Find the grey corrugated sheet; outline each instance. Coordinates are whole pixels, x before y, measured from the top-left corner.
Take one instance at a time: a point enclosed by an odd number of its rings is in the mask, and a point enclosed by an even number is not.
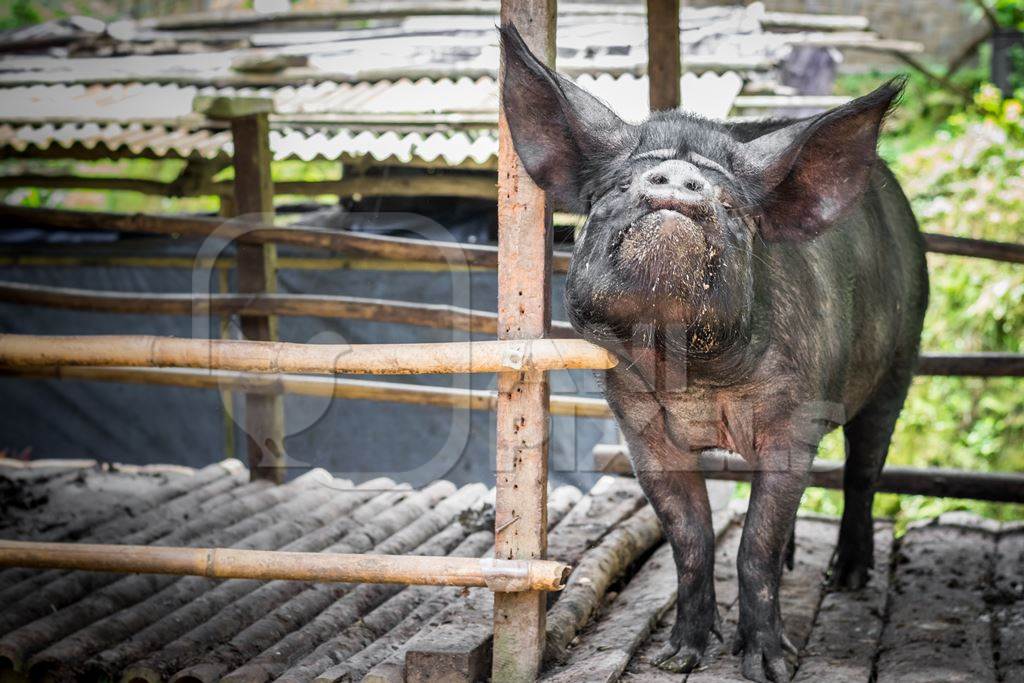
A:
[[[229,132],[199,127],[190,118],[192,100],[197,94],[256,95],[273,97],[278,115],[270,143],[276,159],[367,161],[394,164],[416,163],[449,167],[494,168],[497,157],[497,136],[487,123],[497,118],[497,86],[493,78],[449,80],[405,79],[375,83],[333,83],[276,89],[218,89],[142,84],[106,86],[60,85],[11,88],[0,91],[0,131],[0,148],[25,157],[41,151],[76,156],[80,154],[195,159],[230,159],[232,148]],[[704,116],[724,118],[742,87],[741,77],[731,72],[724,74],[685,75],[683,81],[685,108]],[[578,84],[602,98],[628,120],[638,120],[647,115],[647,77],[601,75],[578,77]],[[378,122],[374,130],[329,125],[331,115],[345,114],[355,122],[361,115]],[[454,114],[455,125],[416,125],[415,116]],[[320,115],[329,121],[327,125],[297,121],[289,128],[289,117],[300,118]],[[471,115],[471,125],[457,125],[461,115]],[[390,120],[403,132],[387,129]]]

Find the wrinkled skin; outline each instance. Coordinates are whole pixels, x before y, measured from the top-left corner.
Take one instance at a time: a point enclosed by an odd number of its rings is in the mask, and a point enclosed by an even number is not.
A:
[[[515,146],[530,176],[561,206],[588,216],[573,255],[565,295],[569,318],[580,335],[617,353],[621,363],[606,374],[606,396],[628,441],[635,472],[673,547],[679,583],[676,625],[657,662],[668,671],[688,672],[698,665],[718,622],[713,579],[714,540],[707,491],[696,458],[706,448],[725,448],[742,456],[754,470],[749,507],[739,553],[739,626],[734,648],[747,679],[780,682],[791,678],[783,651],[793,649],[784,633],[778,593],[784,562],[792,563],[792,536],[796,511],[819,440],[841,424],[848,440],[844,512],[831,580],[838,589],[859,589],[868,579],[873,557],[871,505],[876,481],[915,366],[928,289],[923,243],[906,197],[876,152],[878,129],[902,86],[896,82],[828,113],[801,120],[727,124],[673,112],[658,113],[639,125],[626,124],[600,102],[536,61],[513,27],[501,32],[506,75],[501,97]]]

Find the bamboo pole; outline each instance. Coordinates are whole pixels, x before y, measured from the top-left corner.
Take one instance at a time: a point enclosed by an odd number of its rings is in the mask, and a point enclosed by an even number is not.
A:
[[[25,378],[119,382],[206,389],[302,395],[353,400],[364,400],[474,410],[495,411],[497,403],[497,392],[482,390],[470,390],[393,382],[287,374],[265,374],[180,368],[138,368],[71,366],[51,366],[26,369],[0,369],[0,376],[15,376]],[[614,417],[604,399],[566,395],[552,395],[550,401],[551,415],[590,418],[609,418]]]
[[[0,334],[0,366],[27,367],[66,365],[149,367],[184,367],[272,373],[349,374],[410,374],[542,371],[560,369],[608,369],[618,362],[610,352],[582,340],[556,340],[548,339],[415,344],[324,345],[250,341],[187,339],[141,335],[48,336]]]
[[[0,540],[0,566],[46,568],[125,573],[163,574],[262,580],[293,580],[319,582],[380,583],[477,587],[485,587],[497,592],[557,591],[562,589],[572,567],[554,561],[534,560],[504,560],[455,557],[285,552],[222,548],[200,548],[27,542]]]
[[[885,493],[971,499],[1024,504],[1024,474],[1014,473],[976,472],[937,468],[917,468],[888,466],[883,469],[879,479],[877,490]],[[738,456],[723,451],[713,450],[701,453],[699,466],[706,478],[739,481],[749,481],[753,471],[750,464]],[[596,446],[593,452],[595,469],[602,472],[627,475],[633,475],[627,447],[622,445],[603,445]],[[817,460],[813,463],[809,485],[823,488],[842,489],[844,468],[842,462]]]

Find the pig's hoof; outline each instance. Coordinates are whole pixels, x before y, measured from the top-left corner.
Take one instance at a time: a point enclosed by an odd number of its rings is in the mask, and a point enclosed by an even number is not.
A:
[[[871,566],[863,561],[845,561],[838,557],[829,577],[828,586],[832,591],[856,591],[862,589],[869,582]]]
[[[742,656],[742,673],[745,678],[760,683],[788,683],[791,679],[791,673],[783,653],[783,649],[792,651],[796,649],[782,633],[779,642],[771,646],[767,645],[771,638],[756,638],[746,639],[738,638],[734,645],[733,653]]]
[[[659,668],[670,673],[682,673],[687,674],[695,670],[701,664],[702,651],[686,645],[678,646],[668,642],[652,657],[652,663]]]

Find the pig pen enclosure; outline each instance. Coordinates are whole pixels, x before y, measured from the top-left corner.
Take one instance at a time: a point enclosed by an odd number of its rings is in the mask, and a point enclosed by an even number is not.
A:
[[[564,369],[604,370],[616,360],[552,319],[551,274],[566,271],[569,256],[552,248],[551,210],[522,169],[499,119],[497,140],[481,135],[466,144],[498,147],[458,172],[385,176],[371,173],[316,183],[273,183],[270,163],[283,150],[278,105],[258,90],[310,66],[262,55],[238,55],[226,76],[211,62],[208,86],[182,121],[135,128],[15,116],[3,132],[5,154],[101,158],[151,154],[154,139],[193,162],[175,182],[91,177],[21,177],[4,181],[30,187],[99,187],[172,194],[217,194],[223,218],[0,207],[6,225],[58,232],[107,231],[234,243],[234,251],[209,268],[236,271],[236,290],[206,295],[100,291],[3,282],[0,300],[29,306],[148,315],[239,316],[244,339],[0,334],[0,368],[12,377],[174,386],[243,394],[248,469],[233,458],[198,469],[164,466],[106,466],[74,461],[0,462],[4,489],[0,553],[0,680],[246,681],[605,680],[678,680],[650,664],[651,653],[668,637],[675,594],[672,555],[618,445],[598,446],[593,461],[606,474],[589,491],[548,485],[549,416],[609,418],[608,406],[596,398],[551,393],[547,372]],[[1024,676],[1024,527],[949,514],[894,538],[892,524],[877,523],[875,578],[861,593],[830,592],[823,587],[837,532],[835,520],[805,516],[798,521],[796,566],[782,581],[785,628],[801,653],[793,658],[798,680],[1018,680]],[[315,469],[287,482],[282,396],[290,394],[496,412],[496,487],[435,482],[415,490],[382,476],[356,484]],[[498,198],[498,247],[273,223],[274,195],[286,193]],[[276,292],[277,267],[498,270],[498,313],[438,304]],[[757,71],[765,56],[693,57],[687,67],[719,71],[699,84],[681,69],[678,1],[649,1],[646,80],[652,109],[677,108],[691,85],[738,107],[826,107],[832,100],[752,76],[757,91],[741,95],[729,69]],[[315,316],[384,321],[496,337],[486,341],[338,346],[278,342],[279,316]],[[716,589],[727,644],[737,622],[735,563],[743,510],[731,501],[732,482],[749,476],[728,453],[706,453],[716,537]],[[880,491],[1024,503],[1024,475],[891,467],[882,472]],[[786,28],[797,45],[852,46],[911,55],[915,46],[873,38],[859,18],[765,14],[760,24]],[[264,19],[244,13],[175,18],[144,24],[115,44],[155,45],[177,31],[179,40],[239,40],[228,32]],[[500,18],[516,23],[533,50],[555,62],[555,0],[503,0]],[[924,355],[922,375],[1024,376],[1024,358],[1006,354]],[[480,126],[494,125],[492,114],[378,115],[289,112],[294,124],[434,125],[444,128],[476,115]],[[497,373],[496,392],[338,378],[334,374]],[[1024,246],[927,234],[929,251],[1024,264]],[[5,254],[6,263],[28,267],[87,265],[91,257],[56,251]],[[478,17],[494,25],[495,5],[438,3],[420,8],[424,15]],[[726,652],[686,678],[695,681],[741,680],[737,660]],[[819,463],[811,485],[842,488],[842,466]],[[337,10],[338,21],[383,18],[405,9]],[[346,94],[327,77],[304,73],[329,101]],[[359,137],[299,137],[305,145],[348,144]],[[569,17],[602,17],[607,8],[568,5]],[[232,180],[213,182],[210,160],[233,166]],[[169,84],[178,76],[161,72],[127,79]],[[602,70],[638,70],[613,53]],[[121,256],[125,264],[168,265],[136,256]],[[442,137],[420,139],[420,147],[449,145]],[[277,247],[306,250],[279,260]],[[322,19],[294,12],[283,21]],[[98,102],[87,89],[77,107]],[[383,65],[379,82],[398,76]]]

